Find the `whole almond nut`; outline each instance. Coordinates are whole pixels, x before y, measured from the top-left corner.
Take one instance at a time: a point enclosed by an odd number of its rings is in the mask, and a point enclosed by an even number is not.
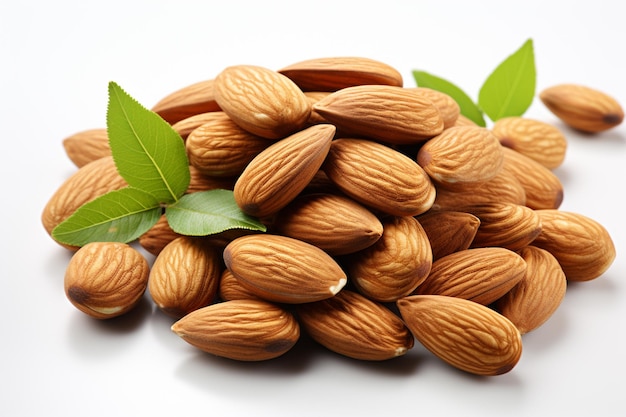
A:
[[[215,81],[212,79],[207,79],[184,87],[171,93],[163,98],[150,109],[158,114],[170,124],[174,124],[182,120],[201,113],[211,112],[221,110],[216,101],[214,87]]]
[[[417,156],[417,162],[427,173],[436,184],[449,188],[465,187],[479,184],[493,178],[501,168],[503,161],[502,147],[496,137],[486,128],[467,126],[449,128],[426,142],[420,149]]]
[[[119,316],[128,312],[139,303],[148,285],[149,265],[146,259],[136,250],[127,244],[115,242],[93,242],[83,246],[74,253],[68,264],[64,279],[64,285],[66,296],[75,307],[84,313],[94,318],[101,319],[106,319]]]
[[[213,111],[211,112],[199,113],[181,120],[173,124],[172,125],[172,129],[176,131],[180,135],[185,141],[191,132],[205,123],[213,121],[216,117],[220,118],[223,112],[219,111]]]
[[[431,210],[417,217],[417,219],[422,226],[429,240],[433,255],[433,260],[436,260],[452,253],[468,249],[473,241],[480,224],[479,218],[472,214],[460,211],[447,211]]]
[[[164,213],[159,219],[149,230],[139,237],[138,241],[141,247],[152,255],[157,256],[168,244],[182,235],[174,232],[170,226]]]
[[[454,124],[454,126],[478,126],[478,124],[466,116],[462,114],[459,114]]]
[[[317,247],[302,241],[288,237],[268,234],[259,234],[240,237],[232,241],[225,249],[223,255],[226,266],[240,282],[245,287],[260,298],[274,302],[294,304],[317,301],[334,296],[344,287],[347,281],[346,274],[332,257]]]
[[[189,313],[212,303],[217,293],[222,266],[221,252],[216,248],[210,245],[208,239],[182,236],[167,244],[155,259],[151,269],[148,284],[148,289],[151,297],[159,309],[169,316],[178,319]]]
[[[246,130],[256,135],[270,139],[281,139],[303,128],[308,120],[311,109],[310,104],[305,95],[295,83],[285,76],[275,71],[262,67],[250,65],[236,65],[224,69],[215,79],[215,99],[222,110],[232,118],[234,122]]]
[[[563,133],[557,127],[547,123],[532,119],[523,117],[505,117],[496,121],[492,128],[492,132],[499,140],[501,144],[529,157],[549,169],[554,169],[560,166],[565,158],[567,146],[567,140]]]
[[[449,95],[440,91],[425,87],[416,87],[412,90],[422,95],[433,103],[440,113],[444,123],[444,129],[455,126],[460,113],[460,108],[457,102]]]
[[[189,168],[190,172],[190,183],[188,189],[186,190],[186,194],[217,189],[225,189],[232,190],[237,179],[237,177],[217,177],[204,174],[194,166],[190,164]]]
[[[111,150],[109,144],[107,130],[103,128],[101,129],[90,129],[76,133],[64,139],[62,143],[66,153],[69,158],[76,166],[80,168],[88,163],[100,158],[111,155]]]
[[[275,214],[295,198],[308,184],[316,174],[324,161],[329,151],[336,127],[328,124],[321,124],[312,126],[276,142],[258,154],[247,166],[237,180],[234,187],[234,197],[241,210],[252,216],[263,217]]]
[[[334,125],[339,130],[355,136],[360,136],[393,144],[411,144],[418,143],[437,135],[443,131],[444,123],[439,111],[432,102],[413,90],[395,86],[377,85],[360,85],[339,90],[318,101],[313,106],[313,110]]]
[[[347,57],[329,57],[310,59],[292,64],[277,71],[293,80],[303,91],[322,91],[329,92],[352,86],[363,85],[389,85],[402,87],[403,83],[402,75],[394,68],[387,64],[369,58],[345,56]]]
[[[536,210],[541,221],[542,230],[538,237],[533,241],[533,245],[548,251],[557,259],[569,281],[588,281],[599,277],[611,266],[616,256],[616,251],[614,243],[607,229],[595,220],[579,213],[560,210],[549,210]]]
[[[522,347],[521,335],[513,323],[497,312],[483,305],[465,299],[436,295],[416,295],[400,299],[397,303],[398,308],[404,321],[417,340],[436,356],[456,368],[476,375],[493,376],[507,373],[515,367],[521,357]]]
[[[523,259],[516,253],[508,249],[495,247],[462,250],[451,254],[434,261],[429,275],[417,288],[414,292],[415,295],[442,295],[466,299],[487,306],[505,294],[522,279],[526,270],[526,265]]]
[[[394,216],[412,216],[426,212],[433,204],[435,197],[435,189],[427,174],[416,162],[400,152],[385,145],[365,139],[344,139],[335,139],[331,145],[330,150],[322,168],[330,180],[343,192],[355,200],[369,207]]]
[[[355,359],[371,361],[381,361],[391,359],[403,355],[413,347],[414,339],[409,330],[398,316],[382,304],[371,300],[364,296],[352,291],[345,290],[330,299],[296,306],[298,319],[303,329],[317,342],[334,352]]]
[[[263,300],[235,300],[218,303],[197,310],[185,316],[173,324],[171,330],[191,345],[205,352],[222,357],[242,361],[262,361],[276,358],[284,354],[294,346],[300,337],[300,330],[299,325],[293,315],[283,308]]]
[[[586,86],[575,84],[561,84],[544,89],[539,95],[540,99],[549,110],[570,127],[586,132],[593,133],[601,132],[621,124],[624,118],[624,112],[622,107],[614,98],[603,92]]]
[[[226,268],[221,272],[218,288],[218,296],[221,301],[227,301],[245,299],[260,299],[260,298],[243,286],[241,284],[239,280],[233,275],[231,271]]]
[[[560,305],[565,295],[567,286],[567,280],[563,271],[556,258],[547,251],[533,246],[529,246],[520,250],[519,254],[523,258],[527,265],[526,273],[520,282],[494,304],[496,309],[516,326],[522,335],[540,327],[550,318]]]
[[[373,300],[383,302],[393,302],[412,293],[427,277],[431,269],[433,256],[428,236],[420,224],[414,217],[408,216],[387,218],[383,223],[383,236],[371,246],[350,256],[345,266],[350,281],[360,293]]]
[[[304,93],[311,106],[311,112],[307,121],[307,125],[311,125],[325,123],[329,122],[325,119],[312,108],[316,103],[330,94],[330,92],[309,91],[305,91]]]

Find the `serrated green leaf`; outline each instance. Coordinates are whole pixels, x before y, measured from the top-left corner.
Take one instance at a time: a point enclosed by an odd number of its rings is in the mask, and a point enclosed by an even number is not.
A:
[[[118,171],[130,186],[143,190],[151,194],[161,203],[171,203],[177,201],[187,190],[190,180],[189,166],[184,143],[180,135],[164,120],[158,115],[142,106],[115,83],[111,82],[109,86],[109,101],[107,111],[107,130],[112,154]]]
[[[503,61],[491,74],[486,80],[480,90],[478,102],[482,109],[492,121],[511,116],[522,116],[532,103],[535,94],[536,74],[532,39],[528,39],[518,50]]]
[[[473,121],[480,126],[485,127],[486,125],[482,111],[464,91],[454,84],[444,79],[429,73],[422,71],[414,70],[413,75],[416,82],[419,87],[424,87],[433,89],[447,94],[453,98],[459,105],[461,114]]]
[[[190,236],[204,236],[221,232],[226,230],[239,228],[251,230],[266,231],[265,225],[253,217],[246,214],[237,206],[232,191],[219,189],[186,194],[177,202],[167,207],[165,212],[170,227],[177,233]]]
[[[98,241],[113,241],[126,243],[136,239],[154,225],[161,216],[162,210],[157,200],[150,194],[138,189],[128,187],[107,193],[83,205],[64,221],[52,230],[52,237],[59,242],[73,246],[83,246],[88,243]]]

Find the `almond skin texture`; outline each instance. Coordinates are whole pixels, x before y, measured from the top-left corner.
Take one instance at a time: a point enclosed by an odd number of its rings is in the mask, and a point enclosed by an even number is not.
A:
[[[567,286],[567,280],[564,273],[557,260],[547,251],[533,246],[529,246],[522,249],[519,253],[525,261],[527,265],[526,273],[520,282],[512,289],[495,303],[496,309],[513,323],[517,327],[521,334],[525,334],[543,325],[555,312],[564,298]]]
[[[589,133],[595,133],[607,130],[621,124],[624,118],[624,111],[620,104],[612,97],[603,92],[586,86],[574,84],[561,84],[544,89],[539,95],[540,99],[549,110],[570,127]]]
[[[209,112],[201,113],[191,116],[172,124],[172,128],[185,140],[191,132],[195,129],[208,122],[213,121],[216,117],[220,119],[220,116],[224,112],[218,111]]]
[[[606,228],[595,220],[581,214],[560,210],[537,210],[542,226],[542,230],[538,237],[533,241],[533,245],[548,251],[557,259],[569,281],[588,281],[599,277],[611,266],[616,256],[616,250],[612,239]]]
[[[318,91],[331,92],[348,87],[360,85],[382,85],[403,86],[403,80],[399,71],[387,64],[372,59],[360,57],[326,57],[307,60],[292,64],[278,71],[292,80],[304,91]]]
[[[220,300],[225,301],[245,299],[261,299],[246,288],[242,286],[238,279],[233,275],[231,271],[227,269],[223,269],[220,278],[218,289],[218,295]]]
[[[64,139],[62,143],[66,153],[69,158],[76,166],[80,168],[88,163],[100,158],[111,155],[111,151],[108,140],[107,130],[103,128],[101,129],[92,129],[76,133]]]
[[[356,252],[366,248],[375,243],[383,235],[383,226],[379,219],[369,210],[360,204],[349,198],[341,195],[321,193],[317,194],[306,194],[298,197],[276,215],[274,223],[274,233],[295,238],[312,244],[332,255],[343,255]]]
[[[497,120],[494,124],[492,130],[493,134],[498,138],[501,144],[529,157],[549,169],[554,169],[560,166],[565,158],[567,146],[567,140],[563,133],[555,126],[537,120],[521,117],[507,117]]]
[[[466,187],[484,182],[494,177],[501,168],[503,161],[502,147],[497,139],[488,129],[478,127],[466,126],[449,128],[439,135],[427,141],[420,149],[417,156],[417,161],[437,185],[450,188]]]
[[[429,276],[417,288],[413,294],[420,295],[443,295],[466,299],[485,305],[489,305],[505,294],[523,278],[526,268],[524,260],[515,252],[503,248],[492,247],[471,249],[456,252],[434,261]]]
[[[512,370],[519,361],[522,351],[521,335],[513,323],[497,312],[485,306],[471,301],[458,298],[434,295],[419,295],[402,298],[396,303],[404,321],[417,340],[436,356],[456,368],[476,375],[493,376],[504,374]]]
[[[75,307],[84,313],[94,318],[101,319],[106,319],[119,316],[128,312],[138,304],[148,285],[149,265],[147,261],[137,250],[126,244],[114,242],[93,242],[85,245],[76,251],[70,260],[64,278],[64,285],[66,296]]]
[[[422,226],[430,242],[434,260],[438,259],[455,252],[468,249],[474,239],[480,224],[479,218],[472,214],[460,211],[444,211],[432,210],[416,218]]]
[[[346,267],[350,281],[358,290],[362,294],[373,300],[383,302],[393,302],[412,293],[427,277],[432,265],[432,251],[428,237],[420,224],[414,217],[408,216],[387,218],[383,223],[383,235],[378,241],[368,248],[354,254],[350,257]]]
[[[369,207],[387,214],[397,216],[413,216],[426,212],[433,204],[435,197],[435,189],[427,174],[416,162],[403,154],[385,145],[364,139],[337,139],[332,142],[330,150],[322,168],[330,180],[347,195],[359,202]]]
[[[340,291],[347,282],[346,274],[331,256],[315,246],[289,237],[267,234],[259,234],[240,237],[232,241],[225,249],[223,255],[226,266],[240,282],[245,287],[259,297],[269,301],[294,304],[317,301],[331,297]]]
[[[262,67],[250,65],[238,65],[225,68],[215,79],[215,99],[222,110],[232,118],[234,122],[244,129],[256,135],[273,140],[283,138],[299,130],[304,127],[309,117],[311,109],[310,103],[300,88],[287,77],[275,71]]]
[[[330,299],[296,306],[298,319],[303,329],[317,342],[334,352],[355,359],[370,361],[381,361],[391,359],[403,355],[414,346],[414,339],[409,330],[398,316],[386,307],[355,292],[345,290]]]
[[[214,87],[215,82],[213,79],[205,80],[189,85],[171,93],[163,98],[152,107],[152,110],[158,114],[170,124],[174,124],[182,120],[201,113],[211,112],[221,110],[216,101]]]
[[[164,213],[159,219],[149,230],[139,237],[139,243],[141,247],[151,254],[156,256],[171,242],[177,238],[182,236],[171,229]]]
[[[222,268],[221,252],[205,239],[184,236],[176,239],[166,245],[156,258],[151,269],[148,286],[149,292],[153,300],[159,309],[169,316],[178,319],[191,312],[212,303],[216,295]]]
[[[444,123],[439,111],[432,102],[414,91],[400,87],[379,85],[363,85],[341,89],[333,93],[313,104],[313,110],[334,125],[339,130],[355,136],[361,136],[393,144],[411,144],[418,143],[437,135],[443,131]]]
[[[412,90],[422,95],[427,99],[431,101],[439,111],[444,123],[444,129],[455,126],[460,113],[460,108],[457,102],[449,95],[434,89],[423,87],[414,87]]]
[[[236,181],[234,188],[234,197],[241,210],[252,216],[263,217],[275,214],[295,198],[309,183],[317,173],[329,152],[336,127],[328,124],[322,124],[309,127],[286,138],[276,142],[258,154],[248,165]]]
[[[199,309],[185,316],[172,325],[171,330],[191,345],[205,352],[222,357],[240,361],[260,361],[272,359],[281,356],[291,349],[300,337],[300,328],[293,315],[279,306],[260,300],[235,300],[218,303]]]

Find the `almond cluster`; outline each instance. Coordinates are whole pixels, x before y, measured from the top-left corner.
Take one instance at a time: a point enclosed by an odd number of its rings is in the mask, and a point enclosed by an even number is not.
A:
[[[83,312],[97,318],[115,317],[133,308],[145,290],[161,311],[174,319],[172,330],[188,343],[211,354],[242,361],[274,359],[290,350],[304,332],[321,345],[338,354],[359,360],[382,361],[402,356],[419,343],[451,366],[476,375],[500,375],[514,368],[522,353],[522,335],[543,325],[561,304],[569,281],[587,281],[602,276],[616,257],[614,243],[604,226],[581,214],[559,210],[564,188],[553,170],[564,161],[568,141],[558,128],[537,120],[514,116],[496,121],[491,128],[480,127],[461,115],[458,104],[447,94],[423,87],[404,87],[400,72],[388,65],[368,58],[344,57],[306,60],[278,70],[251,65],[228,66],[214,78],[188,86],[163,98],[151,109],[169,122],[185,141],[192,177],[188,193],[219,188],[231,189],[242,212],[258,218],[267,226],[267,233],[233,230],[205,237],[182,236],[170,230],[165,216],[137,242],[154,259],[151,267],[137,249],[125,243],[99,242],[75,248],[65,276],[66,295]],[[69,157],[80,168],[52,195],[41,216],[48,233],[85,202],[126,185],[115,169],[104,129],[93,129],[68,137],[63,143]],[[620,124],[624,115],[618,103],[599,91],[567,85],[547,90],[540,98],[566,122],[575,120],[577,129],[597,132]]]

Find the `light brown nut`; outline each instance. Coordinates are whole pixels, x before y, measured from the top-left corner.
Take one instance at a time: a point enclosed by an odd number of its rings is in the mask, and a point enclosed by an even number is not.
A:
[[[550,170],[544,166],[530,158],[510,148],[503,147],[504,157],[503,170],[508,172],[517,179],[524,189],[526,200],[524,204],[530,208],[535,209],[558,209],[563,200],[563,186],[559,178]]]
[[[471,249],[456,252],[434,261],[429,275],[417,288],[413,293],[417,295],[443,295],[466,299],[485,305],[489,305],[505,294],[523,278],[526,268],[524,260],[516,253],[505,248],[491,247]]]
[[[149,265],[146,259],[136,250],[127,244],[114,242],[93,242],[85,245],[74,253],[68,264],[64,278],[64,287],[66,296],[75,307],[84,313],[94,318],[101,319],[106,319],[119,316],[130,311],[139,303],[148,285]]]
[[[238,279],[233,275],[231,271],[226,268],[222,270],[218,287],[218,296],[221,301],[226,301],[246,299],[261,299],[252,292],[243,287]]]
[[[201,113],[211,112],[221,110],[215,99],[214,82],[213,78],[197,82],[175,91],[164,97],[153,106],[151,110],[158,114],[170,124],[174,124],[180,121]]]
[[[311,106],[311,112],[307,121],[307,125],[311,125],[325,123],[329,122],[325,119],[313,109],[313,105],[330,94],[330,92],[309,91],[305,91],[304,93]]]
[[[480,219],[480,223],[471,247],[475,248],[482,247],[491,247],[495,246],[509,249],[513,251],[519,250],[531,244],[541,231],[541,222],[536,212],[528,207],[517,204],[494,202],[467,207],[463,210],[472,214]]]
[[[565,275],[556,258],[547,251],[533,246],[529,246],[522,249],[519,253],[527,264],[526,273],[520,282],[495,303],[496,310],[506,317],[517,327],[521,334],[525,334],[540,327],[550,318],[560,305],[566,293],[567,281]]]
[[[76,166],[80,168],[88,163],[100,158],[111,155],[111,150],[109,144],[107,131],[104,127],[100,129],[91,129],[79,132],[65,138],[62,143],[68,157]]]
[[[266,139],[252,134],[238,126],[232,119],[223,112],[216,112],[216,117],[193,130],[188,136],[185,145],[190,164],[206,175],[216,177],[235,177],[240,175],[252,159],[272,143]]]
[[[454,125],[455,126],[478,126],[478,124],[466,116],[462,114],[459,114]]]
[[[275,71],[262,67],[250,65],[236,65],[224,69],[215,79],[215,98],[221,109],[232,118],[234,122],[246,130],[256,135],[270,139],[281,139],[303,128],[308,120],[311,109],[310,104],[305,95],[295,83],[285,76]]]
[[[567,147],[567,140],[563,133],[555,126],[547,123],[532,119],[523,117],[508,117],[497,120],[494,124],[492,130],[493,134],[498,138],[501,144],[529,157],[549,169],[554,169],[560,166],[565,158]]]
[[[186,190],[186,194],[202,191],[206,191],[216,189],[224,189],[233,190],[237,177],[216,177],[207,175],[201,172],[195,166],[189,165],[190,175],[190,183],[188,189]]]
[[[480,224],[480,220],[476,216],[466,212],[458,211],[447,211],[431,210],[417,217],[417,219],[422,226],[429,240],[433,255],[433,260],[436,260],[452,253],[468,249],[473,241]]]
[[[435,189],[429,177],[415,161],[396,150],[382,144],[363,139],[344,139],[333,140],[330,150],[322,168],[330,180],[347,195],[359,202],[369,207],[391,215],[404,216],[418,215],[427,211],[433,204],[435,197]]]
[[[262,361],[276,358],[284,354],[294,346],[300,337],[300,327],[293,315],[282,307],[260,300],[234,300],[214,304],[197,310],[187,315],[176,322],[171,326],[172,331],[191,345],[205,352],[222,357],[242,361]]]
[[[457,124],[457,120],[460,114],[460,108],[457,102],[449,95],[440,91],[425,87],[414,87],[413,90],[431,101],[439,111],[444,123],[444,129],[455,126]]]
[[[263,217],[273,215],[283,208],[290,202],[304,189],[317,173],[328,154],[335,131],[335,127],[328,124],[321,124],[312,126],[276,142],[258,154],[248,165],[236,181],[234,188],[234,197],[241,210],[252,216]]]
[[[322,300],[333,296],[343,288],[347,281],[346,274],[332,257],[317,247],[302,241],[288,237],[268,234],[258,234],[240,237],[234,240],[225,248],[223,255],[226,266],[241,283],[245,287],[259,297],[269,301],[295,304]]]
[[[221,252],[217,248],[210,245],[208,239],[186,236],[181,236],[167,244],[155,259],[151,269],[148,285],[148,289],[152,299],[160,310],[169,316],[178,319],[189,313],[212,303],[216,296],[222,268]]]
[[[607,229],[595,220],[579,213],[559,210],[536,210],[542,222],[542,230],[538,237],[533,241],[533,245],[548,251],[557,259],[569,281],[588,281],[599,277],[611,266],[616,256],[616,251],[614,243]]]
[[[155,224],[147,231],[139,237],[138,241],[141,247],[151,254],[157,256],[163,249],[168,244],[177,238],[182,236],[171,229],[164,213]]]
[[[296,306],[297,316],[302,328],[318,343],[336,353],[355,359],[371,361],[382,361],[405,355],[414,345],[414,338],[401,319],[394,313],[382,304],[371,300],[360,294],[352,291],[344,290],[335,296],[326,300]]]
[[[503,161],[502,147],[496,137],[486,128],[466,126],[448,128],[437,136],[427,141],[420,149],[417,156],[417,162],[427,173],[437,185],[451,189],[460,188],[476,185],[492,179],[501,168]]]
[[[213,121],[216,117],[219,118],[221,117],[222,111],[213,111],[211,112],[200,113],[183,119],[176,123],[172,124],[172,128],[185,140],[191,132],[195,129],[208,122]]]
[[[576,84],[560,84],[545,89],[539,93],[540,99],[549,110],[570,127],[586,132],[593,133],[601,132],[621,124],[624,118],[624,113],[623,109],[616,99],[596,89]]]
[[[350,281],[360,293],[373,300],[383,302],[394,302],[400,298],[411,294],[427,277],[431,269],[433,256],[428,236],[420,224],[414,217],[408,216],[386,218],[383,223],[383,236],[371,246],[350,256],[345,267]]]
[[[343,255],[356,252],[366,248],[375,243],[383,235],[383,226],[380,221],[371,211],[348,197],[340,195],[318,193],[320,194],[304,194],[299,196],[276,215],[274,222],[274,233],[292,237],[314,245],[332,255]]]
[[[329,92],[352,86],[377,84],[382,85],[403,86],[402,75],[394,68],[382,62],[368,58],[346,56],[348,57],[330,57],[316,58],[294,63],[277,71],[293,80],[303,91],[324,91]]]
[[[392,144],[412,144],[422,142],[442,132],[444,124],[439,111],[431,101],[412,90],[394,86],[378,85],[363,85],[341,89],[320,100],[313,105],[313,110],[334,125],[341,131],[354,136],[362,136]]]
[[[417,340],[436,356],[456,368],[476,375],[493,376],[507,373],[515,367],[521,357],[522,347],[521,335],[513,323],[497,312],[485,306],[468,300],[452,297],[433,295],[418,295],[401,298],[397,303],[402,318]]]

